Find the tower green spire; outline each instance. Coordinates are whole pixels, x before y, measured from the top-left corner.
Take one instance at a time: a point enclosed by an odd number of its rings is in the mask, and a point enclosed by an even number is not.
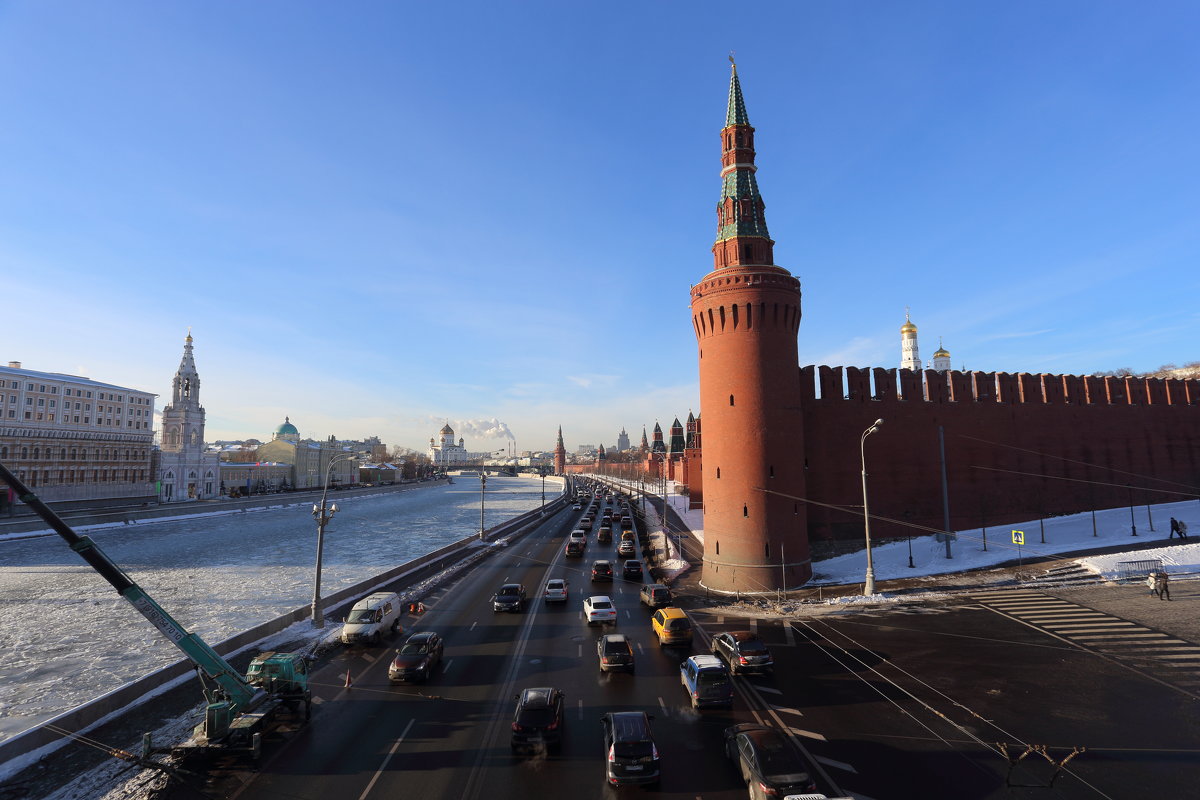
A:
[[[736,69],[735,62],[732,67],[727,113],[726,127],[734,125],[750,125]]]

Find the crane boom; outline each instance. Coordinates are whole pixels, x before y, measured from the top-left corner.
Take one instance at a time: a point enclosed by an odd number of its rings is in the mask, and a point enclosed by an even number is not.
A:
[[[19,499],[31,508],[125,599],[184,654],[209,679],[218,687],[235,712],[254,707],[264,695],[262,691],[251,684],[197,635],[187,631],[116,564],[112,561],[90,537],[79,535],[0,462],[0,480],[15,490]],[[210,703],[218,700],[206,685],[205,694]]]

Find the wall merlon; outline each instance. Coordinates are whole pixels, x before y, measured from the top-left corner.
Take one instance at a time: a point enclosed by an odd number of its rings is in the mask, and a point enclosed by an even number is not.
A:
[[[950,395],[947,376],[939,371],[928,369],[923,372],[925,387],[925,399],[932,403],[945,403],[950,401]]]
[[[851,399],[862,403],[873,399],[870,384],[870,373],[868,369],[862,369],[855,367],[845,367],[847,396]]]
[[[897,385],[896,369],[874,368],[873,370],[875,393],[875,399],[881,401],[893,401],[897,399],[896,389]]]
[[[820,395],[823,400],[829,400],[844,399],[842,368],[822,365],[818,369]]]
[[[994,378],[997,388],[996,397],[998,402],[1006,404],[1013,404],[1021,402],[1018,376],[1010,373],[995,373]]]
[[[1064,403],[1064,389],[1063,376],[1050,374],[1042,374],[1036,377],[1038,377],[1045,404],[1055,404],[1060,405]]]
[[[1042,388],[1041,376],[1028,373],[1021,373],[1016,376],[1018,383],[1018,392],[1019,402],[1030,404],[1037,403],[1045,403],[1046,401]]]
[[[900,388],[900,395],[903,400],[909,402],[919,401],[924,399],[923,383],[923,377],[920,372],[906,369],[900,369],[898,373]]]

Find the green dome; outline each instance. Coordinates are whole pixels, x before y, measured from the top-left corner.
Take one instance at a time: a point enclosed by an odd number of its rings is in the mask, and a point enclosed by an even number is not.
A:
[[[278,427],[275,432],[276,436],[291,435],[298,435],[298,429],[290,423],[290,418],[285,416],[285,422]]]

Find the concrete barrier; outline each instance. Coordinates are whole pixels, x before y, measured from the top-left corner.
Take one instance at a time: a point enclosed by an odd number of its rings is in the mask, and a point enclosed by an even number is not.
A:
[[[143,703],[194,672],[195,666],[189,659],[181,659],[18,734],[0,743],[0,781],[47,756],[70,741],[67,734],[82,734]],[[379,588],[392,583],[412,573],[453,557],[457,560],[479,545],[480,537],[472,535],[324,597],[326,616]],[[311,606],[304,606],[213,645],[216,652],[227,659],[311,615]],[[487,541],[527,532],[541,522],[544,516],[540,507],[485,531]],[[545,506],[546,518],[563,509],[569,502],[564,494]]]

